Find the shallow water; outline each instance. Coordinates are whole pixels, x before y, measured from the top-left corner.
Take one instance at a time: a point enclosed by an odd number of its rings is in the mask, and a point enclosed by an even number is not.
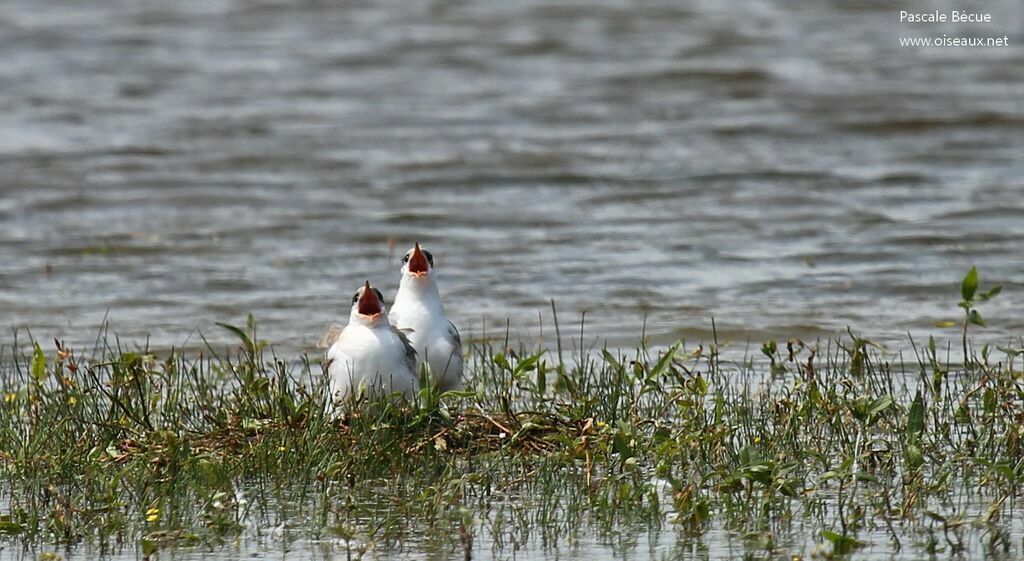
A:
[[[106,312],[121,339],[164,346],[197,343],[196,329],[219,341],[213,321],[241,323],[250,311],[279,349],[310,348],[328,323],[346,318],[349,294],[367,277],[393,293],[398,277],[388,243],[397,240],[396,255],[417,239],[436,253],[449,312],[467,335],[504,332],[507,318],[516,334],[534,337],[554,298],[563,324],[577,326],[584,309],[589,333],[615,344],[635,343],[643,325],[653,341],[708,339],[713,315],[723,336],[734,341],[826,337],[849,326],[874,337],[904,345],[906,333],[958,336],[933,324],[957,317],[958,281],[973,263],[1005,291],[982,309],[1000,341],[1024,328],[1024,158],[1024,7],[1015,0],[979,3],[998,20],[986,26],[902,26],[890,5],[780,1],[559,4],[482,2],[379,2],[336,5],[332,2],[185,0],[174,2],[4,0],[0,11],[0,311],[0,325],[29,327],[36,338],[91,342]],[[1010,36],[1011,48],[899,48],[898,36],[937,32]]]
[[[498,561],[520,559],[585,561],[599,559],[679,559],[698,561],[717,559],[788,559],[829,558],[829,544],[805,532],[781,533],[772,529],[746,532],[726,529],[719,523],[713,524],[700,536],[690,536],[667,525],[663,531],[619,530],[610,535],[598,536],[588,532],[573,536],[563,536],[560,543],[541,546],[536,539],[516,547],[499,548],[488,535],[487,520],[473,529],[475,537],[470,556],[479,561]],[[250,559],[305,559],[319,561],[346,561],[350,559],[465,559],[460,545],[436,545],[429,540],[447,540],[438,536],[404,542],[399,547],[362,550],[356,541],[350,550],[346,540],[321,536],[313,538],[300,528],[290,530],[269,527],[248,530],[245,536],[227,544],[210,544],[162,549],[158,559],[230,561]],[[1001,544],[988,544],[991,537],[982,527],[944,535],[941,523],[910,532],[900,526],[899,546],[894,545],[891,535],[882,527],[857,533],[862,545],[848,558],[899,561],[921,561],[948,558],[1012,560],[1024,536],[1024,525],[1019,517],[1002,524],[1008,549],[1004,550]],[[107,561],[134,561],[142,558],[141,551],[132,543],[104,552],[92,546],[69,548],[42,546],[24,548],[16,544],[0,542],[0,561],[34,561],[54,553],[64,561],[103,559]],[[985,517],[986,505],[962,513],[971,521]],[[928,554],[926,546],[929,536],[939,541],[935,554]],[[951,546],[959,542],[965,548],[958,555]]]

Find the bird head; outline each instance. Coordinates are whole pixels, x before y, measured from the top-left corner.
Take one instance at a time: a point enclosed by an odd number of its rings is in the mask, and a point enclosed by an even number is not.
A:
[[[434,263],[432,254],[428,251],[421,249],[417,242],[414,247],[406,253],[403,259],[402,275],[417,278],[423,278],[428,277],[433,273]]]
[[[352,299],[352,320],[370,325],[374,324],[383,319],[386,323],[386,310],[382,293],[377,289],[372,287],[367,280],[365,285],[357,290]]]

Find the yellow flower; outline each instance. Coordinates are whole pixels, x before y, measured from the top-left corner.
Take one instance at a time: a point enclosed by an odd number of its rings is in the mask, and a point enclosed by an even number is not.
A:
[[[17,397],[16,393],[10,392],[12,393],[6,393],[4,397],[4,402],[6,403],[10,403],[14,401]]]
[[[68,400],[67,401],[69,405],[73,405],[77,404],[77,399],[73,396],[69,396]]]
[[[160,512],[159,508],[155,507],[150,507],[146,512],[146,522],[156,522],[160,516]]]

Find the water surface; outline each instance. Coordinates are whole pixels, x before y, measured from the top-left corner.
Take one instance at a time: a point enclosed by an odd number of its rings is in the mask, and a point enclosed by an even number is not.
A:
[[[174,2],[4,0],[0,19],[0,326],[30,328],[37,338],[90,342],[107,313],[121,338],[164,346],[196,343],[196,328],[218,341],[213,321],[241,323],[251,311],[280,350],[308,349],[328,323],[347,317],[348,297],[367,277],[392,294],[397,284],[397,257],[417,239],[436,254],[449,312],[467,335],[503,332],[508,319],[515,333],[533,337],[554,298],[565,324],[576,324],[585,310],[589,332],[616,344],[633,344],[643,327],[654,342],[708,339],[713,315],[723,336],[734,341],[825,337],[849,326],[884,341],[906,344],[905,332],[948,334],[933,324],[956,317],[958,281],[973,263],[1005,292],[982,310],[1000,341],[1024,328],[1024,157],[1024,7],[1014,0],[978,3],[997,20],[985,26],[899,26],[897,10],[887,4],[758,0],[728,3],[373,2],[183,0]],[[1010,36],[1010,48],[930,50],[898,47],[898,36],[939,33]]]

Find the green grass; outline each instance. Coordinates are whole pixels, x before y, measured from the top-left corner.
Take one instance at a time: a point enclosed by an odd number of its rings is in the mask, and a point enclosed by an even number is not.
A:
[[[6,354],[0,368],[0,543],[86,545],[105,553],[137,548],[145,557],[162,548],[223,545],[282,531],[291,539],[330,540],[350,556],[412,551],[467,555],[487,548],[507,558],[522,547],[548,552],[590,541],[621,551],[637,547],[638,536],[657,531],[681,543],[699,543],[715,531],[732,536],[749,558],[856,554],[866,546],[885,553],[969,552],[1011,557],[1022,555],[1019,497],[1024,476],[1024,386],[1017,351],[984,349],[963,364],[951,364],[933,341],[904,355],[889,355],[856,334],[819,344],[766,342],[759,356],[725,362],[717,344],[661,350],[550,352],[483,340],[469,345],[467,391],[439,396],[424,390],[411,404],[388,400],[333,409],[326,405],[319,361],[277,358],[250,330],[231,328],[241,343],[229,352],[158,353],[115,347],[104,337],[88,358],[74,348],[33,343],[27,356]]]

